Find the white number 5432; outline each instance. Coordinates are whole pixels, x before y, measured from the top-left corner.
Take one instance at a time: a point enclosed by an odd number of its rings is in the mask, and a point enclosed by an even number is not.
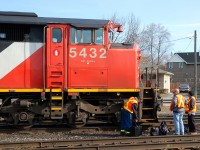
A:
[[[88,52],[86,49],[87,48],[83,48],[79,51],[81,52],[77,52],[77,49],[75,48],[70,48],[69,55],[71,58],[76,58],[78,56],[85,58],[88,56],[91,58],[95,58],[97,57],[102,58],[106,58],[106,49],[102,48],[97,51],[97,49],[95,48],[90,48]],[[98,55],[99,53],[99,57]]]

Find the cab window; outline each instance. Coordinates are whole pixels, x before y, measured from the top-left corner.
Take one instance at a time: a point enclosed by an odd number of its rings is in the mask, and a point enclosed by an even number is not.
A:
[[[98,44],[103,44],[103,37],[104,37],[103,33],[103,29],[96,29],[95,32],[95,43]]]
[[[56,43],[60,43],[62,40],[62,32],[60,28],[53,28],[52,33],[52,42]]]
[[[81,33],[82,33],[81,30],[76,30],[76,34],[75,43],[81,43],[82,36]]]
[[[92,44],[90,43],[99,44],[103,44],[104,42],[104,36],[103,31],[105,30],[101,29],[81,29],[71,28],[70,31],[70,40],[72,44],[82,44],[80,43],[87,44]]]
[[[70,28],[70,39],[71,43],[75,43],[75,29],[74,28]]]

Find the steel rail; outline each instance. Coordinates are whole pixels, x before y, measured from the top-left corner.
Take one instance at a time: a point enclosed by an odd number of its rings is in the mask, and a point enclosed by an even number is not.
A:
[[[148,149],[150,150],[155,149],[196,149],[200,148],[200,135],[192,135],[194,136],[189,135],[181,136],[174,135],[172,136],[152,136],[144,137],[146,136],[137,137],[111,138],[100,139],[78,140],[54,141],[42,141],[32,142],[10,143],[0,143],[0,149],[2,150],[13,149],[17,150],[26,149],[32,149],[36,150],[47,149],[73,149],[80,150],[78,149],[97,150],[117,150]]]

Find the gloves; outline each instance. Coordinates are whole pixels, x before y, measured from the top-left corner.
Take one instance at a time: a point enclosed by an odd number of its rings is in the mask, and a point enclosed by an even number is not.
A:
[[[188,112],[189,117],[192,113],[190,112]]]

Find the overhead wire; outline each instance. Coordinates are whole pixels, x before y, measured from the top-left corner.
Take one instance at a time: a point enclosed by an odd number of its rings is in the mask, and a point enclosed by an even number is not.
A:
[[[191,39],[188,45],[184,51],[186,51],[190,45],[192,41],[192,39]]]
[[[195,36],[187,36],[189,37],[185,37],[173,40],[164,42],[165,43],[173,42],[185,39],[189,39],[187,38],[191,39]]]

